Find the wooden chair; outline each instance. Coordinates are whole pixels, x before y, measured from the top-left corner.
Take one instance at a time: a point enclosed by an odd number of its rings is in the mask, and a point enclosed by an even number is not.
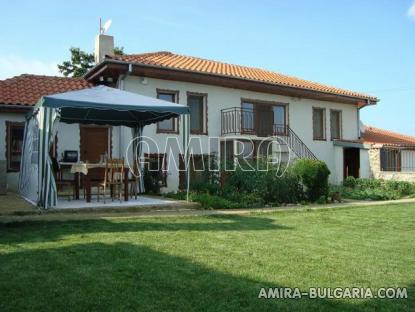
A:
[[[103,190],[104,204],[106,201],[106,191],[109,186],[111,193],[111,197],[113,201],[116,194],[121,203],[122,197],[122,191],[124,180],[124,159],[122,158],[120,159],[107,159],[106,164],[104,177],[104,181],[98,184],[98,201],[99,199],[100,191]]]
[[[75,198],[76,188],[76,184],[74,179],[64,179],[63,174],[63,172],[60,167],[58,162],[57,162],[56,158],[52,157],[52,164],[55,180],[57,191],[59,196],[59,191],[61,191],[64,187],[68,187],[72,189],[72,198]],[[68,196],[68,200],[71,200],[71,194],[69,193],[66,195]]]

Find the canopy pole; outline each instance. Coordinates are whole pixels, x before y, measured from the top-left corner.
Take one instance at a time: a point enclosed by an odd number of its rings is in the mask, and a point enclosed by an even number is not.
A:
[[[189,157],[189,153],[190,131],[190,114],[181,115],[183,116],[183,121],[182,123],[183,127],[182,131],[183,135],[184,159],[186,174],[186,201],[189,202],[190,180],[190,173],[189,164],[190,166]]]

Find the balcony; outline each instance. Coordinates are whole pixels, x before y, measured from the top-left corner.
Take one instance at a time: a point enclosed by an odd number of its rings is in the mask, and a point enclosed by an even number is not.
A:
[[[259,137],[277,137],[278,143],[288,146],[289,150],[299,158],[318,159],[296,133],[286,124],[274,124],[274,115],[273,110],[249,109],[238,107],[229,108],[221,110],[221,135],[251,135]]]
[[[274,118],[273,111],[269,110],[247,109],[239,107],[234,107],[221,110],[221,135],[251,135],[259,137],[282,136],[287,136],[287,126],[282,124],[274,124]]]

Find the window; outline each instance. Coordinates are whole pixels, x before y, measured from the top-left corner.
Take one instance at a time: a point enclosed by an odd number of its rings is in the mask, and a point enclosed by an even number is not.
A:
[[[241,104],[242,110],[242,132],[247,133],[254,132],[255,130],[254,109],[254,104],[252,103],[246,102],[242,102],[242,106]]]
[[[20,166],[22,151],[24,132],[24,123],[18,122],[10,122],[6,121],[6,142],[7,170],[10,171],[20,171]]]
[[[178,133],[178,118],[170,118],[172,119],[165,120],[157,123],[157,132],[160,133]],[[166,101],[174,103],[178,103],[179,92],[178,91],[158,90],[157,91],[157,98]]]
[[[209,154],[191,154],[188,165],[189,175],[190,179],[190,183],[207,182],[209,181],[209,177],[208,173],[209,167],[208,161],[209,161]],[[179,158],[179,189],[186,189],[186,168],[185,164],[184,155],[180,153]]]
[[[255,148],[257,155],[255,156],[263,158],[268,158],[268,159],[272,157],[272,141],[267,141],[263,140],[265,141],[256,141],[255,143],[256,147]]]
[[[330,126],[331,138],[332,140],[337,139],[341,139],[342,137],[342,115],[341,111],[335,110],[331,110],[330,113]]]
[[[254,157],[255,155],[254,150],[254,146],[253,141],[249,141],[239,140],[237,141],[238,145],[238,154],[240,158],[246,159],[250,159]]]
[[[400,150],[396,149],[383,148],[380,150],[381,170],[382,171],[401,171],[401,154]]]
[[[167,187],[167,168],[166,164],[167,158],[166,154],[147,154],[146,152],[145,157],[145,164],[144,162],[145,171],[154,183],[158,183],[160,187]]]
[[[286,110],[285,105],[277,105],[273,107],[273,119],[274,133],[277,134],[281,134],[286,133]]]
[[[415,170],[415,150],[402,150],[401,153],[401,171],[410,172],[414,172]]]
[[[207,134],[207,95],[205,94],[188,93],[188,105],[190,108],[190,132],[194,134]]]
[[[233,161],[234,155],[234,150],[233,152],[234,145],[232,140],[224,140],[226,141],[222,141],[220,145],[221,156],[221,160],[225,162],[228,162]]]
[[[313,139],[316,140],[324,140],[326,139],[325,134],[325,109],[319,108],[313,108]]]

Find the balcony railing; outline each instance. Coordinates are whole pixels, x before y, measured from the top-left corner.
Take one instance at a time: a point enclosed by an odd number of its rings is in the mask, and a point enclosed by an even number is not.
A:
[[[245,109],[238,107],[229,108],[221,110],[221,131],[222,135],[237,134],[254,135],[260,137],[279,137],[283,143],[287,145],[294,154],[295,154],[300,158],[318,159],[292,129],[288,125],[274,124],[274,117],[272,111],[263,111],[259,110]]]
[[[283,135],[287,133],[286,125],[274,124],[273,117],[273,112],[264,110],[265,111],[257,110],[245,109],[238,107],[229,108],[221,110],[221,135],[232,134],[239,134],[254,135],[260,137],[266,137],[278,135]]]

